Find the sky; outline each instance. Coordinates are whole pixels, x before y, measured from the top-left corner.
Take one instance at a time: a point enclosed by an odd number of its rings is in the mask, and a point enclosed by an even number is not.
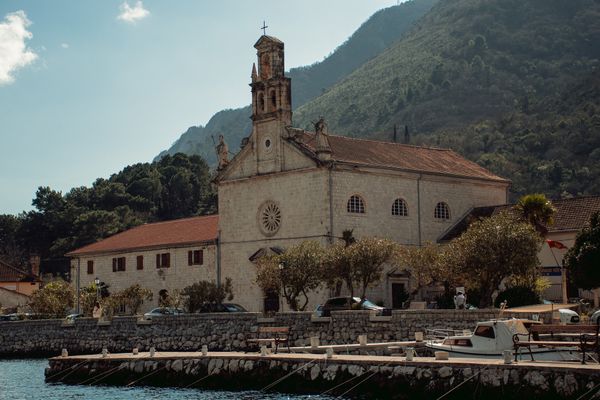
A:
[[[253,45],[263,32],[259,29],[266,20],[267,33],[285,42],[287,69],[320,61],[346,40],[367,18],[379,9],[395,5],[398,0],[217,0],[128,0],[0,0],[0,214],[16,214],[29,209],[38,186],[47,186],[65,193],[73,187],[89,186],[99,177],[107,178],[130,164],[150,161],[161,151],[168,148],[189,126],[206,124],[212,115],[221,109],[241,107],[250,103],[249,75],[256,55]]]

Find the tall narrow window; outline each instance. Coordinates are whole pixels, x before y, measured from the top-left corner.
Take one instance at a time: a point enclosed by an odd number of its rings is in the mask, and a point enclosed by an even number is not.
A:
[[[136,259],[137,265],[137,270],[143,270],[144,266],[144,259],[143,255],[138,255]]]
[[[188,252],[188,265],[203,265],[203,250],[191,250],[189,251]]]
[[[169,268],[170,266],[170,253],[164,253],[160,254],[156,254],[156,268]]]
[[[365,207],[363,199],[361,197],[357,195],[352,195],[354,196],[351,196],[347,203],[347,212],[352,213],[359,213],[361,214],[365,213]]]
[[[87,274],[94,274],[94,261],[92,260],[88,260],[87,263]]]
[[[271,102],[271,106],[272,110],[275,110],[277,106],[277,101],[276,94],[275,90],[271,90],[270,95]]]
[[[448,205],[444,202],[438,202],[436,206],[434,213],[434,215],[435,219],[448,220],[450,219],[450,213]]]
[[[397,216],[408,216],[408,212],[407,205],[404,199],[399,198],[394,201],[394,202],[392,206],[392,215]]]

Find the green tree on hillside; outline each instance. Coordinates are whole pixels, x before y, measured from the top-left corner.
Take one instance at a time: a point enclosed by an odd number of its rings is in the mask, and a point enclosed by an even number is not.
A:
[[[577,287],[585,289],[592,289],[600,287],[600,211],[592,215],[588,228],[586,226],[577,236],[574,244],[567,252],[564,259],[566,267],[568,268],[570,278]]]

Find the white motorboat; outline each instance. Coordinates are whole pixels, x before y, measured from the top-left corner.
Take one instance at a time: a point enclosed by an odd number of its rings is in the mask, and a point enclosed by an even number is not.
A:
[[[448,351],[450,357],[502,359],[505,351],[510,350],[514,360],[514,352],[513,335],[518,334],[520,340],[527,341],[529,333],[522,320],[516,319],[504,319],[479,322],[473,332],[466,331],[461,335],[452,335],[442,338],[426,340],[426,347],[434,351]],[[551,348],[532,346],[531,350],[535,360],[574,361],[581,360],[576,347],[569,347],[569,343],[565,341],[565,347]],[[529,351],[519,351],[517,360],[532,360]]]

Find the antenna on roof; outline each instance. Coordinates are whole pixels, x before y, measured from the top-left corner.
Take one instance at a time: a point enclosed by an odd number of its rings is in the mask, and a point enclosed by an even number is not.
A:
[[[410,143],[410,135],[408,125],[405,125],[404,141],[406,145]]]
[[[398,125],[394,124],[393,129],[393,142],[396,143],[397,143],[397,126]]]

